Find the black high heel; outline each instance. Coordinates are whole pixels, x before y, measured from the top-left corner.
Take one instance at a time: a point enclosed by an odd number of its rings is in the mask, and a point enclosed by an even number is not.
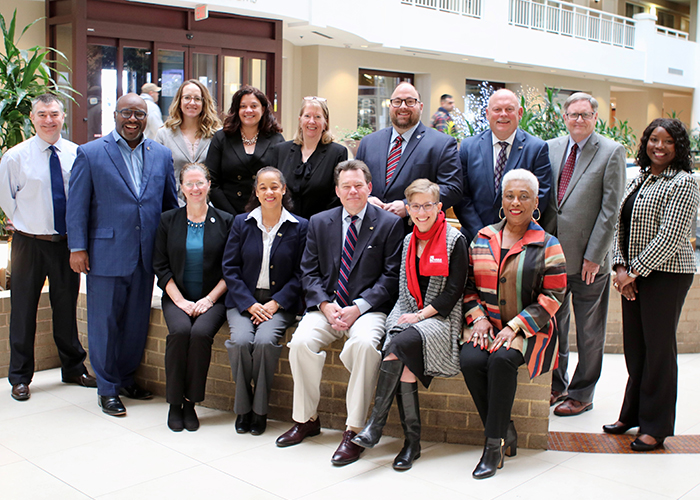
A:
[[[623,423],[619,423],[615,422],[617,423],[611,424],[603,425],[603,431],[608,434],[616,435],[620,435],[625,433],[632,428],[637,427],[633,425],[628,425]]]
[[[504,463],[504,453],[505,441],[501,438],[486,438],[485,444],[481,459],[479,463],[471,475],[476,479],[482,479],[492,477],[498,469],[502,468]]]
[[[640,439],[641,435],[632,442],[630,446],[633,451],[643,452],[652,451],[663,446],[665,438],[658,438],[651,436],[657,441],[653,444],[646,443]]]
[[[514,425],[514,421],[510,421],[507,431],[505,440],[504,451],[505,456],[512,457],[517,456],[517,443],[518,439],[517,432]]]

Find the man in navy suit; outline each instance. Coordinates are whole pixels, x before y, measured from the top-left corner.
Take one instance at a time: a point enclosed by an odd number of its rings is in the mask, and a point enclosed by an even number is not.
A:
[[[368,203],[368,198],[372,188],[372,176],[364,162],[352,160],[340,163],[335,169],[336,192],[343,206],[312,216],[308,227],[307,242],[301,263],[302,286],[306,294],[307,310],[289,344],[289,360],[294,382],[292,428],[277,439],[277,446],[284,447],[299,444],[305,437],[320,434],[320,422],[317,411],[320,398],[320,384],[326,353],[320,350],[338,339],[348,337],[339,357],[350,373],[346,395],[347,419],[342,441],[331,460],[334,465],[345,465],[356,461],[364,449],[350,441],[363,426],[376,382],[381,355],[377,348],[385,333],[385,320],[398,296],[398,282],[403,224],[399,217]]]
[[[508,171],[518,168],[530,170],[539,180],[539,207],[544,211],[548,205],[551,185],[551,170],[547,143],[518,128],[519,122],[523,114],[523,110],[516,95],[508,89],[500,89],[490,97],[486,114],[490,128],[461,142],[460,157],[464,181],[463,188],[463,198],[454,210],[462,226],[462,231],[470,243],[480,229],[499,221],[499,212],[502,206],[501,189],[501,180]]]
[[[135,399],[149,399],[153,394],[135,384],[134,375],[142,357],[147,335],[154,278],[152,260],[155,237],[161,212],[178,206],[171,151],[143,136],[147,115],[147,105],[137,94],[127,94],[118,100],[115,115],[116,128],[112,133],[79,147],[71,176],[67,210],[68,245],[71,251],[70,264],[75,273],[87,273],[87,295],[89,355],[97,379],[99,403],[105,413],[114,416],[125,415],[126,409],[119,398],[119,394]]]
[[[362,138],[356,157],[368,166],[374,182],[369,203],[406,219],[406,229],[408,229],[408,222],[403,192],[410,183],[419,178],[426,178],[438,184],[440,188],[440,200],[445,211],[460,201],[462,194],[462,175],[455,138],[427,127],[420,122],[423,106],[418,92],[409,82],[402,82],[395,88],[390,100],[390,118],[393,125]]]

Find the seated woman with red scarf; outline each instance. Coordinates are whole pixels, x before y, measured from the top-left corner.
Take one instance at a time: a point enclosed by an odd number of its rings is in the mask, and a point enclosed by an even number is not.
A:
[[[404,238],[398,300],[386,321],[387,337],[384,346],[384,357],[380,369],[373,411],[366,427],[351,441],[368,449],[378,444],[395,394],[405,435],[404,446],[393,462],[394,470],[408,470],[420,455],[420,441],[421,427],[418,402],[417,379],[427,388],[434,376],[449,377],[459,374],[459,356],[458,339],[462,330],[461,301],[466,279],[468,254],[467,243],[462,234],[447,223],[441,208],[439,186],[426,179],[418,179],[409,185],[405,191],[407,210],[414,224],[412,233]]]

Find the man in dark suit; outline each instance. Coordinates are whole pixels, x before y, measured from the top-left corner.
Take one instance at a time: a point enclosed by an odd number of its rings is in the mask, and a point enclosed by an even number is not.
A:
[[[400,218],[367,202],[372,186],[370,171],[362,161],[353,160],[340,163],[335,170],[336,192],[343,206],[323,212],[312,217],[309,224],[306,247],[302,260],[302,286],[306,294],[307,310],[289,344],[289,359],[294,382],[293,413],[294,426],[277,439],[277,446],[284,447],[298,444],[307,436],[317,435],[321,430],[317,410],[320,398],[320,382],[326,354],[320,350],[339,338],[348,337],[339,358],[350,372],[346,396],[347,413],[346,430],[341,443],[331,460],[334,465],[345,465],[356,461],[363,449],[350,441],[363,426],[376,382],[381,356],[377,348],[385,333],[385,320],[397,297],[403,224]]]
[[[506,172],[517,168],[524,168],[531,171],[539,180],[539,206],[543,211],[548,205],[551,183],[551,171],[547,143],[518,128],[523,110],[516,95],[510,90],[500,89],[490,97],[486,113],[490,128],[461,142],[460,156],[464,181],[463,186],[463,198],[454,210],[462,226],[462,231],[470,243],[481,228],[497,222],[502,204],[501,181]]]
[[[171,151],[143,136],[147,114],[146,103],[137,94],[127,94],[118,100],[115,115],[116,127],[113,132],[78,148],[71,178],[67,210],[68,245],[71,251],[70,261],[73,271],[87,273],[87,292],[89,355],[97,379],[99,403],[105,413],[116,416],[127,413],[119,394],[135,399],[149,399],[153,394],[135,384],[134,375],[142,357],[147,335],[154,278],[152,264],[154,243],[161,212],[178,206]]]
[[[405,226],[408,230],[408,220],[405,207],[404,191],[409,184],[418,178],[426,178],[438,184],[440,188],[440,200],[445,211],[456,204],[462,197],[462,176],[455,139],[448,135],[427,127],[420,122],[423,106],[418,92],[410,83],[402,82],[396,87],[391,97],[390,117],[392,126],[373,133],[362,139],[356,157],[368,166],[374,181],[369,203],[406,219]]]

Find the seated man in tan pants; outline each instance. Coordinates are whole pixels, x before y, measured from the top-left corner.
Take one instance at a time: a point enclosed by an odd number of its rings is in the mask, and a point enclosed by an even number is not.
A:
[[[352,160],[340,163],[335,170],[336,192],[343,206],[320,213],[311,218],[307,235],[307,242],[302,261],[302,285],[306,295],[307,310],[289,344],[289,357],[294,383],[293,414],[294,426],[277,439],[277,446],[284,447],[298,444],[307,436],[320,434],[320,420],[317,415],[321,377],[326,354],[320,350],[343,336],[348,337],[339,358],[350,372],[346,398],[348,416],[342,442],[332,458],[333,465],[344,465],[357,461],[363,448],[351,443],[351,439],[363,427],[376,382],[381,356],[377,348],[385,332],[385,320],[397,297],[403,224],[399,217],[367,203],[371,189],[371,174],[364,162]]]

